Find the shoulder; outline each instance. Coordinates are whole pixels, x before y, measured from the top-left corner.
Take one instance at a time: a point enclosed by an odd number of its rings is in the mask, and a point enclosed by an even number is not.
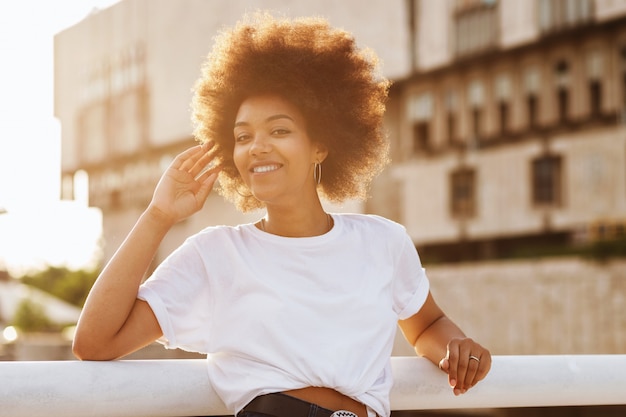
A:
[[[406,234],[406,230],[404,226],[394,221],[378,215],[368,214],[335,214],[332,216],[340,218],[344,225],[344,227],[351,228],[357,228],[361,229],[366,228],[374,231],[387,232],[402,234]]]
[[[369,214],[340,214],[332,216],[337,216],[341,221],[343,229],[350,233],[365,238],[378,240],[380,243],[385,242],[402,242],[409,238],[406,230],[404,226],[396,222],[381,216]]]
[[[233,226],[224,225],[210,226],[188,237],[185,241],[184,245],[192,246],[199,245],[204,246],[209,242],[221,242],[222,244],[229,241],[234,242],[243,240],[252,233],[252,228],[255,227],[251,224],[243,224],[239,225]]]

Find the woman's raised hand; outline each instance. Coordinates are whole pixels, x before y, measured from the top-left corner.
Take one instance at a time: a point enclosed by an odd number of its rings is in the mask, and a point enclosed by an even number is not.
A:
[[[211,151],[215,145],[212,141],[190,148],[179,154],[172,162],[162,176],[155,190],[148,209],[172,224],[191,216],[202,208],[215,183],[220,167],[211,165],[215,158],[215,154]]]

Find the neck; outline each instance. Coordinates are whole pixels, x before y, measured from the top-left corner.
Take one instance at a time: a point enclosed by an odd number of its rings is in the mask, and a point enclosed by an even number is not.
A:
[[[266,216],[259,222],[258,227],[265,232],[281,236],[290,237],[305,237],[318,236],[327,233],[332,227],[332,217],[322,209],[321,204],[317,210],[300,213],[291,212],[287,213],[274,210],[269,208]]]

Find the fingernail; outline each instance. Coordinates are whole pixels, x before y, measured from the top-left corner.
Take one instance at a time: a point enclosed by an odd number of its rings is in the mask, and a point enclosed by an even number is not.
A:
[[[450,382],[449,381],[451,387],[455,387],[456,386],[456,382],[458,382],[454,379],[451,379]]]

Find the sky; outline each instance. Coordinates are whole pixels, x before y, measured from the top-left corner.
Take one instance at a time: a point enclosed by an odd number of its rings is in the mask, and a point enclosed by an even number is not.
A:
[[[0,269],[8,269],[13,275],[51,265],[65,266],[76,268],[92,266],[97,259],[102,214],[97,209],[88,208],[85,201],[71,203],[59,201],[60,177],[60,125],[53,115],[53,35],[81,21],[95,8],[106,8],[120,0],[0,0]]]

